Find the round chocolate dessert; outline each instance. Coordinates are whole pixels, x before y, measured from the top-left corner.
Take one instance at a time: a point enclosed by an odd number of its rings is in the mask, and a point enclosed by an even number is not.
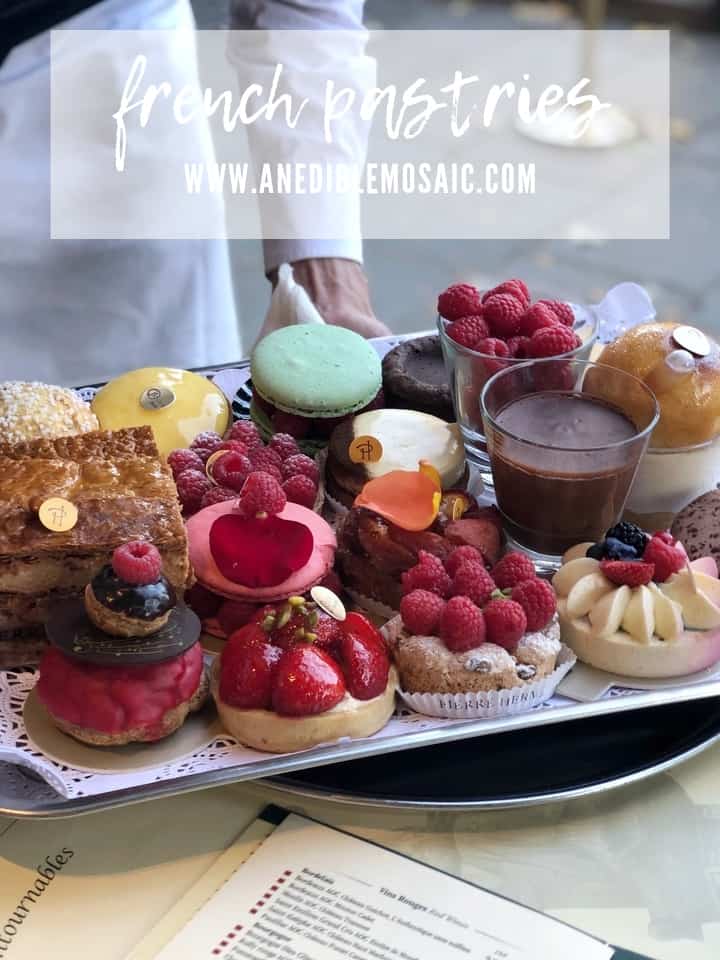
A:
[[[454,422],[456,418],[454,412],[451,393],[438,336],[426,336],[403,342],[390,351],[383,360],[383,384],[387,406],[411,409],[434,415],[449,422]]]
[[[158,551],[152,545],[139,542],[125,545],[114,552],[112,564],[105,565],[85,589],[85,605],[88,617],[98,628],[111,635],[122,637],[143,637],[157,632],[166,625],[171,612],[177,604],[177,596],[173,587],[160,571],[160,559]],[[134,573],[132,565],[134,560],[139,569],[139,573]],[[147,567],[147,572],[143,573],[143,567]]]

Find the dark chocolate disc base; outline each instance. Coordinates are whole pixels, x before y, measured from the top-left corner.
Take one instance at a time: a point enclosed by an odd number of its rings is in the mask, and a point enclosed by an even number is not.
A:
[[[404,341],[387,353],[383,360],[383,381],[387,406],[411,409],[437,416],[449,422],[455,421],[450,387],[438,336],[427,336]]]
[[[177,606],[170,613],[167,623],[158,632],[146,637],[130,638],[115,637],[105,633],[93,624],[88,617],[82,600],[70,600],[50,608],[46,630],[49,642],[67,656],[79,661],[107,666],[114,665],[119,666],[156,663],[171,659],[183,653],[199,640],[201,629],[200,620],[190,608],[184,605]]]

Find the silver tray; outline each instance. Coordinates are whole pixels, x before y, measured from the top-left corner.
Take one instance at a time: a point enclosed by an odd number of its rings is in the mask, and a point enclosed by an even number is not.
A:
[[[538,707],[527,713],[497,720],[470,720],[447,727],[405,733],[389,739],[337,743],[290,756],[279,757],[215,771],[195,774],[77,799],[65,799],[45,783],[21,768],[0,761],[0,815],[29,818],[47,818],[66,817],[226,784],[262,780],[311,768],[473,738],[553,725],[602,716],[705,699],[720,696],[720,678],[702,683],[651,691],[624,691],[615,696],[589,703],[574,703],[566,706]],[[241,409],[243,405],[242,388],[248,377],[247,361],[197,372],[213,375],[221,371],[236,371]],[[381,355],[406,337],[392,337],[375,341]],[[709,734],[705,743],[695,745],[684,754],[681,750],[675,763],[715,740]],[[79,388],[84,395],[91,396],[98,385]],[[537,797],[527,796],[522,802],[540,802]],[[668,766],[668,761],[659,761],[658,766]],[[646,776],[654,771],[649,765]]]

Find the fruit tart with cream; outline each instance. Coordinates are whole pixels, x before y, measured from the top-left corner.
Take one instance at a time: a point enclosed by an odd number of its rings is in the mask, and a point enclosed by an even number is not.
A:
[[[402,696],[411,705],[421,710],[423,703],[414,699],[415,694],[433,694],[436,702],[429,703],[432,714],[454,716],[457,700],[446,695],[467,695],[471,706],[473,696],[526,687],[554,674],[562,651],[554,591],[549,582],[539,579],[529,558],[521,553],[508,553],[488,571],[478,550],[468,545],[456,547],[443,562],[427,552],[421,552],[419,562],[403,576],[403,594],[399,615],[385,627],[400,675]],[[575,660],[566,650],[569,666]],[[451,706],[447,714],[442,713],[445,705]]]
[[[312,592],[323,605],[292,596],[285,603],[265,606],[253,621],[231,635],[213,669],[211,687],[224,727],[240,742],[258,750],[279,753],[301,750],[344,737],[368,737],[382,728],[393,714],[397,677],[383,637],[367,619],[359,613],[346,613],[338,598],[322,587]]]
[[[700,671],[720,660],[720,584],[716,562],[709,556],[690,562],[681,543],[664,531],[649,536],[632,523],[622,523],[608,531],[605,539],[597,544],[581,543],[567,552],[552,582],[557,593],[562,640],[572,648],[580,660],[592,666],[615,674],[646,679],[680,677]]]

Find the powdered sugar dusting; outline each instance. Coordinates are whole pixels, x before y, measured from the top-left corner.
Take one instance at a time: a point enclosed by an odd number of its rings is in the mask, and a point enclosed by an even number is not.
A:
[[[38,438],[52,439],[97,430],[99,426],[97,419],[89,407],[76,392],[71,389],[34,382],[7,381],[0,384],[0,437],[6,443],[15,443]]]

